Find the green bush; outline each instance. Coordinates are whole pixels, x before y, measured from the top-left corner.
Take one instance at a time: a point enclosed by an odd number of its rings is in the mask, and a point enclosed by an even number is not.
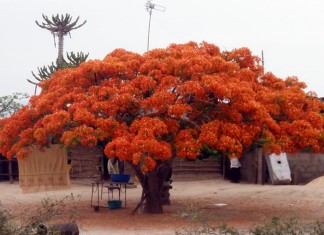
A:
[[[213,226],[207,223],[205,223],[200,226],[194,226],[190,228],[186,228],[179,230],[178,230],[174,233],[177,235],[202,235],[206,234],[211,235],[240,235],[239,231],[237,229],[230,227],[229,228],[226,224],[222,224],[217,226]]]
[[[21,212],[18,217],[14,217],[10,211],[0,208],[0,235],[36,235],[38,226],[53,221],[59,221],[65,223],[75,222],[77,220],[78,212],[77,212],[80,200],[80,196],[74,197],[72,193],[70,196],[66,196],[59,200],[54,200],[50,198],[46,198],[42,200],[41,206],[35,208],[35,210],[29,209]],[[67,203],[67,199],[73,202],[71,203]]]
[[[13,235],[17,234],[17,231],[15,229],[15,225],[13,219],[13,218],[10,213],[6,210],[2,208],[0,208],[0,234],[3,235]]]
[[[294,218],[291,218],[287,220],[282,220],[278,217],[273,217],[271,221],[270,222],[266,222],[262,224],[257,226],[251,230],[251,234],[256,235],[303,235],[305,231],[306,228]]]
[[[225,224],[213,225],[209,222],[203,221],[201,217],[200,222],[194,223],[190,228],[184,228],[180,229],[175,232],[176,235],[324,235],[324,223],[318,221],[314,223],[310,224],[306,224],[299,221],[295,218],[285,219],[281,219],[278,217],[273,217],[271,221],[265,221],[259,224],[254,226],[250,231],[239,231],[237,228],[229,227]]]

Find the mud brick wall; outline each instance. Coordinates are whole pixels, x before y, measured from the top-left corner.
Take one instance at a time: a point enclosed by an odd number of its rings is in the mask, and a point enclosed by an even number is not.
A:
[[[217,175],[222,174],[222,168],[221,161],[218,159],[212,158],[208,158],[203,160],[199,160],[189,161],[185,159],[176,158],[173,162],[172,168],[173,172],[173,174],[183,174],[181,175],[190,174],[213,174]]]
[[[69,150],[68,158],[72,160],[72,171],[70,175],[72,179],[81,178],[99,179],[102,175],[102,169],[106,168],[106,164],[103,161],[103,151],[101,147],[91,147],[93,148],[78,146]],[[324,154],[300,153],[295,154],[287,154],[289,164],[292,176],[292,184],[305,184],[320,176],[324,176]],[[182,159],[175,159],[173,166],[173,174],[178,175],[195,174],[199,175],[208,173],[218,175],[222,174],[222,165],[220,161],[211,158],[200,161],[186,161]],[[251,183],[255,183],[260,172],[258,169],[258,155],[255,149],[240,158],[240,161],[242,165],[241,170],[241,181]],[[264,182],[268,183],[268,175],[266,169],[265,161],[262,161]],[[129,165],[125,163],[125,173],[133,175],[134,173]]]
[[[303,153],[299,153],[297,154],[287,154],[287,156],[290,168],[292,175],[293,184],[305,184],[320,176],[324,176],[324,154]]]
[[[68,159],[72,160],[72,170],[70,174],[71,179],[84,178],[99,179],[101,176],[101,169],[103,165],[102,161],[103,151],[101,147],[90,147],[76,146],[68,151]]]
[[[287,157],[291,173],[292,179],[292,184],[306,184],[316,178],[324,175],[324,154],[320,153],[315,154],[311,153],[301,152],[294,154],[287,154]],[[254,150],[241,157],[240,161],[242,165],[241,170],[241,180],[250,183],[255,183],[258,176],[258,159],[257,154],[255,150]],[[265,161],[261,163],[264,169],[264,182],[267,183],[269,182],[268,177],[269,177],[266,169]],[[263,158],[264,161],[264,155]]]

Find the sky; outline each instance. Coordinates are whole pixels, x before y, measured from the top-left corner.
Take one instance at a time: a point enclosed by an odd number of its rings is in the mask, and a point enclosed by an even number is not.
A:
[[[263,49],[266,70],[283,79],[289,76],[296,76],[308,86],[307,91],[315,91],[319,97],[324,97],[324,80],[323,76],[324,60],[324,0],[153,0],[151,3],[165,7],[165,13],[153,9],[151,21],[150,42],[150,49],[166,47],[172,43],[186,43],[190,41],[201,42],[205,41],[216,45],[222,50],[230,50],[242,47],[248,47],[254,55],[260,56]],[[0,13],[0,53],[0,77],[1,81],[0,96],[8,95],[17,92],[25,92],[32,95],[36,87],[26,81],[29,79],[34,80],[31,71],[37,72],[37,68],[49,64],[57,59],[57,48],[50,32],[37,26],[34,21],[43,22],[42,14],[49,16],[68,13],[75,19],[79,16],[79,22],[88,21],[84,26],[71,32],[71,37],[65,37],[64,46],[64,52],[80,52],[89,53],[89,59],[102,59],[109,53],[117,48],[123,48],[130,51],[142,54],[146,52],[149,20],[149,14],[145,7],[147,0],[15,0],[1,0]]]

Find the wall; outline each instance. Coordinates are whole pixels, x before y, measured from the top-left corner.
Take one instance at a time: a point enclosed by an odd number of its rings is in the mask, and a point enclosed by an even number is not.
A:
[[[172,179],[193,179],[193,177],[198,180],[199,179],[209,179],[222,178],[223,176],[222,177],[223,170],[222,159],[209,158],[201,160],[195,160],[191,161],[184,159],[177,158],[173,160],[172,169]]]
[[[288,154],[288,160],[292,175],[293,183],[296,184],[304,184],[309,182],[318,177],[323,176],[324,176],[324,154],[300,153],[296,154]]]
[[[103,166],[102,158],[103,154],[103,151],[101,147],[89,147],[77,146],[68,150],[68,159],[72,160],[72,169],[70,175],[71,179],[81,178],[85,178],[100,179],[101,177],[101,169]]]
[[[72,159],[73,169],[71,173],[71,178],[101,178],[101,169],[106,169],[106,162],[103,162],[103,151],[101,147],[95,147],[91,148],[87,147],[77,146],[69,151],[69,159]],[[292,175],[292,184],[305,184],[318,177],[324,175],[324,154],[300,153],[295,154],[287,154],[290,168]],[[269,179],[263,155],[260,159],[260,154],[256,148],[239,159],[242,165],[241,170],[241,181],[251,183],[269,183]],[[207,159],[202,161],[194,162],[186,161],[182,159],[175,159],[173,166],[173,173],[176,175],[184,175],[191,174],[199,175],[208,173],[219,177],[222,172],[221,162],[213,159]],[[125,173],[129,174],[133,174],[132,169],[126,163],[125,168]]]
[[[255,149],[250,152],[244,155],[240,158],[240,161],[242,166],[240,171],[241,173],[241,181],[252,183],[256,183],[257,175],[258,175],[257,172],[258,168],[257,167],[257,154],[256,149]]]
[[[94,148],[87,147],[77,146],[74,148],[69,150],[68,159],[72,159],[72,170],[69,176],[73,179],[79,179],[86,178],[97,179],[102,178],[107,179],[109,178],[107,170],[107,159],[104,155],[103,151],[101,147],[92,147]],[[216,177],[220,177],[222,173],[222,168],[221,161],[218,159],[210,158],[199,161],[189,161],[182,159],[176,158],[173,163],[173,174],[179,176],[193,175],[199,176],[208,174]],[[125,174],[129,174],[134,175],[133,169],[131,167],[128,163],[125,163]]]
[[[324,154],[322,153],[315,154],[311,153],[299,153],[295,154],[287,154],[287,157],[292,176],[292,184],[305,184],[320,176],[324,176]],[[269,183],[269,178],[264,159],[264,156],[262,156],[261,166],[259,165],[258,156],[257,150],[254,150],[243,156],[240,160],[242,165],[241,172],[241,180],[246,182],[253,183]]]

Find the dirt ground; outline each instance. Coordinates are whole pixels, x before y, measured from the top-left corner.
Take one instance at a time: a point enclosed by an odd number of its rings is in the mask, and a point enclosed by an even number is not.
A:
[[[27,194],[22,193],[18,183],[0,182],[0,199],[2,207],[8,208],[17,213],[27,208],[31,210],[41,205],[41,201],[45,198],[52,198],[57,200],[71,194],[80,196],[77,222],[81,229],[81,234],[87,235],[124,234],[164,234],[175,234],[175,230],[192,225],[195,219],[212,221],[212,223],[225,223],[240,229],[247,229],[264,220],[269,220],[274,216],[280,216],[286,218],[296,217],[305,222],[314,222],[318,220],[324,221],[324,178],[319,178],[306,185],[258,185],[242,183],[234,184],[219,178],[214,179],[206,178],[175,179],[172,184],[171,195],[172,204],[164,207],[164,214],[152,215],[140,213],[134,215],[130,214],[141,198],[141,186],[127,189],[127,208],[117,209],[102,208],[97,212],[90,206],[91,192],[91,181],[72,181],[72,187],[66,190],[42,192]],[[107,192],[99,202],[104,206],[107,202]]]

